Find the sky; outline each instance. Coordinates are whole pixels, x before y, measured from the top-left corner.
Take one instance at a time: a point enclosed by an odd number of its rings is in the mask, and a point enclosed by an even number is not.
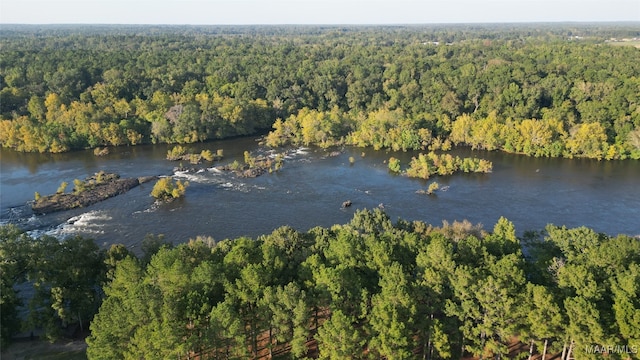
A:
[[[640,0],[332,0],[107,0],[0,0],[0,24],[210,24],[214,25],[243,24],[410,24],[455,23],[539,22],[591,22],[640,21]]]

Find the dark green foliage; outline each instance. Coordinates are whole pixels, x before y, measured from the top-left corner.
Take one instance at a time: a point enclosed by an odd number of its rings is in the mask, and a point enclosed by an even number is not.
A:
[[[60,241],[54,238],[44,236],[35,241],[28,280],[33,283],[35,294],[29,304],[30,311],[27,323],[35,328],[41,326],[45,329],[47,338],[52,340],[58,337],[60,326],[78,323],[82,329],[88,323],[95,312],[101,301],[100,286],[104,280],[106,270],[104,264],[104,255],[92,239],[87,239],[77,236]]]
[[[87,355],[92,359],[207,357],[218,358],[246,357],[287,353],[299,358],[309,354],[308,339],[316,339],[320,358],[361,358],[366,356],[392,358],[458,358],[464,356],[505,356],[513,337],[534,345],[538,352],[560,352],[564,344],[566,356],[595,360],[599,355],[587,351],[592,344],[608,344],[635,349],[639,345],[640,245],[637,239],[622,235],[614,237],[596,233],[585,227],[570,229],[549,225],[543,233],[528,233],[524,240],[517,237],[513,224],[501,217],[490,234],[467,222],[445,224],[441,228],[403,221],[394,224],[381,210],[358,210],[350,223],[302,233],[285,226],[257,239],[242,238],[217,242],[203,237],[171,248],[162,237],[148,237],[142,245],[146,254],[142,262],[121,246],[114,246],[105,254],[90,240],[74,236],[62,242],[50,237],[32,239],[14,227],[0,227],[0,249],[2,277],[2,329],[3,345],[19,328],[17,285],[28,280],[34,288],[34,297],[29,300],[29,325],[42,327],[50,340],[60,335],[63,326],[92,320]],[[100,285],[105,297],[97,314],[93,317],[101,297]]]
[[[635,263],[630,265],[628,269],[618,275],[612,282],[613,297],[614,303],[613,308],[617,326],[619,327],[621,337],[626,340],[630,347],[636,347],[640,346],[640,317],[637,310],[640,309],[640,301],[638,295],[640,292],[640,265]]]
[[[163,248],[171,248],[173,247],[172,243],[166,240],[165,239],[163,234],[157,235],[151,234],[147,234],[144,238],[142,242],[141,248],[143,252],[143,255],[141,259],[144,264],[148,264],[151,260],[154,255]]]
[[[104,263],[105,255],[92,240],[79,237],[68,238],[63,241],[47,236],[34,239],[12,226],[1,226],[0,231],[0,270],[2,280],[1,285],[2,342],[3,346],[16,331],[20,330],[23,320],[25,329],[43,329],[45,339],[53,341],[61,335],[64,327],[78,324],[81,330],[85,329],[100,305],[101,299],[100,287],[105,280],[106,268]],[[32,294],[23,305],[16,289],[17,285],[33,289]],[[22,319],[18,316],[18,307],[26,304],[29,310],[26,319]]]
[[[528,234],[526,259],[512,223],[501,217],[490,234],[464,221],[439,228],[401,221],[394,225],[383,211],[358,211],[350,223],[301,233],[285,226],[257,239],[242,238],[217,243],[200,238],[173,248],[161,247],[146,266],[116,248],[109,252],[109,263],[116,263],[112,279],[105,287],[106,299],[91,325],[88,354],[90,358],[186,357],[196,354],[217,358],[250,357],[288,352],[296,358],[308,355],[307,339],[316,339],[320,358],[457,358],[468,355],[505,356],[514,337],[537,346],[537,352],[560,352],[564,344],[573,357],[591,359],[597,355],[587,353],[587,345],[609,343],[632,348],[639,342],[637,327],[640,243],[626,236],[608,237],[585,228],[569,229],[549,225],[541,237]]]
[[[129,300],[129,296],[135,296],[140,293],[139,284],[143,274],[142,268],[136,259],[128,257],[117,263],[111,282],[104,286],[105,298],[100,308],[100,312],[95,316],[91,324],[91,335],[87,339],[88,346],[87,356],[93,359],[122,359],[126,351],[136,325],[131,318],[134,313],[141,315],[142,308],[134,306]]]
[[[4,226],[0,228],[0,331],[0,346],[5,347],[11,339],[11,335],[20,330],[20,322],[18,310],[18,306],[23,304],[14,286],[25,281],[27,274],[30,254],[29,250],[29,243],[31,239],[14,226]]]
[[[324,322],[322,327],[318,329],[318,333],[315,337],[319,343],[319,359],[357,359],[362,357],[363,346],[366,342],[365,338],[357,328],[357,324],[355,319],[344,315],[339,309],[331,313],[331,317]]]

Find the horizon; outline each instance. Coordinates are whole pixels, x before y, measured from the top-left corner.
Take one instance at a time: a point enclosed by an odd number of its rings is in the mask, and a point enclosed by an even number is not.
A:
[[[163,0],[152,2],[145,0],[58,0],[54,1],[38,0],[3,0],[0,4],[0,25],[225,25],[424,25],[447,24],[595,23],[640,22],[640,2],[633,0],[615,0],[611,1],[593,0],[580,2],[575,0],[458,0],[451,1],[385,0],[235,0]]]
[[[253,24],[247,23],[211,24],[201,23],[79,23],[0,23],[0,30],[5,26],[44,27],[102,26],[109,27],[151,27],[155,26],[162,27],[428,27],[451,26],[517,26],[540,25],[630,25],[640,25],[640,20],[622,20],[618,21],[533,21],[511,22],[457,22],[425,23],[272,23],[257,23]]]

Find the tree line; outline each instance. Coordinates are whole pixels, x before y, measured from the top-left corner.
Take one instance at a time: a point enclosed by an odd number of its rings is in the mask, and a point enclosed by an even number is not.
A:
[[[0,61],[0,144],[21,151],[58,152],[76,149],[147,143],[187,143],[271,131],[270,144],[304,143],[325,146],[345,144],[378,148],[445,150],[456,144],[540,156],[587,157],[601,159],[640,159],[640,92],[638,48],[604,44],[609,37],[638,37],[637,29],[620,25],[499,26],[297,27],[168,27],[146,26],[31,27],[9,26],[1,29],[3,56]]]
[[[254,239],[244,237],[217,242],[204,236],[174,247],[161,237],[149,236],[143,244],[144,253],[137,256],[118,244],[103,252],[92,241],[75,238],[60,242],[47,237],[32,240],[12,227],[1,227],[2,315],[3,339],[17,322],[14,284],[29,279],[37,289],[33,311],[52,337],[59,325],[91,321],[87,354],[90,359],[173,358],[200,358],[225,359],[276,356],[329,359],[403,358],[446,359],[472,355],[484,358],[508,355],[512,343],[522,341],[531,352],[561,354],[561,358],[598,359],[603,353],[594,350],[604,346],[615,346],[608,356],[613,359],[637,358],[640,345],[639,301],[640,281],[640,241],[627,235],[609,236],[584,227],[568,228],[550,225],[540,232],[527,232],[519,238],[512,223],[501,217],[490,232],[468,222],[443,223],[441,227],[399,219],[395,224],[382,210],[357,210],[350,223],[300,232],[286,226]]]

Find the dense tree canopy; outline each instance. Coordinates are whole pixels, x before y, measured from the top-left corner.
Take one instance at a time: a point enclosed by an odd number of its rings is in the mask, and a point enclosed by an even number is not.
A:
[[[569,229],[550,225],[540,234],[529,233],[523,243],[511,222],[501,217],[490,233],[464,222],[434,227],[420,222],[392,221],[383,211],[357,211],[350,223],[326,229],[317,227],[303,234],[285,226],[254,240],[246,238],[217,242],[198,240],[156,253],[146,267],[132,256],[117,264],[113,280],[104,287],[107,297],[91,326],[92,334],[88,341],[90,358],[112,357],[121,358],[161,358],[200,355],[211,358],[253,357],[289,353],[295,358],[307,356],[323,358],[437,358],[456,358],[465,353],[479,356],[506,355],[514,339],[538,345],[538,352],[563,350],[575,358],[596,359],[602,354],[587,351],[592,344],[615,344],[637,350],[637,285],[640,242],[625,235],[610,237],[585,228]],[[624,358],[627,354],[610,353],[611,358]]]
[[[321,27],[115,27],[103,26],[73,27],[32,27],[6,26],[1,30],[3,56],[0,60],[0,144],[21,151],[57,152],[89,147],[157,142],[186,143],[254,133],[274,128],[267,141],[275,146],[287,143],[330,145],[346,143],[377,148],[446,150],[452,143],[539,156],[588,157],[602,159],[640,158],[640,69],[638,48],[605,44],[610,37],[638,37],[638,29],[622,25],[478,26]]]
[[[162,237],[149,236],[143,243],[145,254],[139,258],[117,244],[104,253],[90,240],[75,237],[62,241],[47,237],[33,239],[11,226],[0,228],[0,269],[2,273],[2,334],[5,341],[17,330],[19,298],[14,286],[29,279],[35,288],[27,321],[33,326],[44,327],[53,339],[66,324],[91,322],[87,354],[90,359],[155,359],[200,357],[218,359],[289,355],[295,358],[413,358],[448,359],[470,354],[483,357],[506,355],[515,339],[531,344],[531,351],[563,353],[562,358],[598,359],[603,355],[593,347],[609,344],[619,350],[608,352],[611,359],[625,359],[640,347],[638,290],[640,286],[640,242],[635,237],[601,235],[585,227],[571,229],[550,225],[541,233],[528,232],[520,239],[511,221],[500,217],[491,233],[467,222],[444,223],[442,227],[400,220],[395,223],[380,209],[357,211],[350,223],[300,232],[285,226],[256,239],[244,238],[216,242],[209,238],[199,238],[172,248]]]
[[[184,143],[271,131],[265,138],[267,145],[310,144],[326,147],[346,144],[398,150],[426,150],[409,164],[408,175],[426,178],[455,171],[490,171],[491,163],[433,152],[459,145],[539,156],[586,157],[600,159],[640,159],[640,75],[639,49],[605,44],[609,37],[638,37],[637,28],[584,26],[319,27],[47,27],[4,26],[0,32],[0,145],[20,151],[58,152],[93,147],[165,142]],[[144,256],[136,257],[120,245],[103,252],[91,240],[77,237],[61,241],[52,237],[31,238],[13,227],[0,227],[0,309],[3,345],[23,324],[44,329],[47,337],[54,340],[67,325],[91,326],[87,356],[97,359],[210,357],[227,359],[291,354],[294,358],[457,358],[465,353],[480,356],[506,355],[515,338],[542,352],[551,351],[582,359],[599,358],[592,345],[612,344],[637,352],[640,345],[640,242],[633,237],[600,235],[585,227],[573,229],[549,225],[545,230],[518,238],[511,222],[500,218],[491,233],[465,222],[434,227],[420,222],[392,221],[383,211],[357,211],[351,223],[301,232],[285,227],[256,239],[242,238],[217,242],[202,238],[171,248],[162,237],[147,237]],[[29,285],[35,294],[25,302],[17,290]],[[402,167],[396,158],[389,167],[398,172]],[[609,358],[624,358],[630,354],[611,353]],[[20,306],[29,314],[22,320]]]

